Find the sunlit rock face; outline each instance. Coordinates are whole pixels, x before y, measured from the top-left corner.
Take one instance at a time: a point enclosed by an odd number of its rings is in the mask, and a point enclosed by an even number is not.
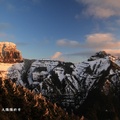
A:
[[[17,45],[11,42],[0,42],[0,62],[5,63],[11,63],[22,62],[23,60],[22,56],[19,50],[17,50],[16,46]]]

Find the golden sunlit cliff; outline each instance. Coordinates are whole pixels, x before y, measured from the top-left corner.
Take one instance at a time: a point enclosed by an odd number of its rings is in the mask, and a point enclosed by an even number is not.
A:
[[[22,62],[23,60],[22,56],[19,50],[17,50],[16,46],[17,45],[11,42],[0,42],[0,62],[5,63],[11,63]]]

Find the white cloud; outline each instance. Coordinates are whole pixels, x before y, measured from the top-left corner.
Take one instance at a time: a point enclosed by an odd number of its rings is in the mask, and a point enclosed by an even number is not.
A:
[[[58,40],[57,43],[58,46],[67,47],[75,48],[79,47],[77,48],[82,48],[97,49],[115,49],[120,48],[120,44],[119,40],[117,40],[113,34],[109,33],[93,33],[95,34],[90,34],[86,36],[86,39],[84,43],[82,44],[81,42],[81,44],[77,41],[74,40],[73,42],[73,40],[63,39]]]
[[[110,55],[115,55],[120,57],[120,49],[104,49],[104,51],[107,51],[105,52],[112,54]]]
[[[74,46],[76,46],[81,50],[79,51],[74,53],[70,53],[68,52],[67,54],[63,53],[57,52],[50,58],[55,59],[53,58],[57,59],[61,59],[59,58],[64,57],[65,60],[67,56],[68,57],[79,56],[84,56],[88,57],[95,53],[95,52],[104,51],[113,55],[117,55],[120,56],[120,40],[115,37],[116,36],[110,33],[93,33],[95,34],[91,34],[87,35],[85,40],[84,43],[80,43],[76,41],[71,41],[66,39],[62,39],[57,41],[57,45],[66,47],[77,48]]]
[[[103,51],[107,51],[105,52],[109,53],[113,55],[117,55],[120,56],[120,40],[117,39],[113,34],[109,33],[93,33],[95,34],[90,34],[86,36],[86,39],[84,43],[80,45],[82,46],[78,47],[81,49],[79,52],[73,53],[64,54],[64,55],[71,56],[87,56],[87,57],[95,53],[96,52]],[[62,43],[64,43],[63,41]]]
[[[61,39],[57,41],[57,45],[60,46],[73,47],[79,47],[80,45],[80,43],[78,41],[65,39]]]
[[[96,34],[91,34],[87,36],[86,43],[87,47],[91,48],[100,49],[116,49],[120,47],[120,42],[115,38],[113,34],[107,33],[94,33]]]
[[[94,51],[98,52],[96,51],[102,51],[100,50],[105,51],[109,53],[115,55],[119,55],[120,57],[120,43],[118,39],[113,36],[115,35],[108,33],[97,33],[93,34],[87,35],[86,40],[84,44],[85,49],[86,48],[88,48],[93,51]]]
[[[112,16],[120,16],[120,11],[119,13],[120,9],[120,0],[76,0],[77,2],[85,4],[87,6],[85,10],[84,11],[85,14],[95,17],[100,18],[108,18]]]
[[[101,42],[113,41],[111,40],[115,39],[112,34],[108,33],[97,33],[93,34],[87,35],[87,41],[88,43],[93,42],[98,42],[96,43]]]
[[[53,59],[58,59],[59,60],[62,54],[61,52],[57,52],[50,58]]]
[[[85,13],[91,16],[93,16],[99,18],[108,18],[112,16],[116,15],[115,11],[111,9],[107,8],[102,7],[104,8],[97,6],[99,7],[94,7],[94,8],[93,10],[93,5],[91,9],[91,6]]]

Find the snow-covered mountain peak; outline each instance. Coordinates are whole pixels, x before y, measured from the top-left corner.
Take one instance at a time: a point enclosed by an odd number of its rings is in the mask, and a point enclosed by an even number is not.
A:
[[[114,56],[105,52],[106,51],[101,51],[99,52],[98,52],[91,56],[87,61],[94,61],[98,60],[102,59],[100,60],[105,59],[109,61],[110,59],[110,61],[120,65],[120,60],[118,56]]]
[[[91,56],[88,60],[89,61],[93,61],[97,59],[103,58],[107,58],[106,57],[110,56],[110,54],[108,54],[104,51],[99,51],[101,52],[98,52]]]

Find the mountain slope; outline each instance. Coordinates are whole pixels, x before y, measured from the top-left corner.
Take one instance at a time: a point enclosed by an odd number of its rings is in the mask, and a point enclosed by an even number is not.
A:
[[[75,115],[70,116],[66,113],[59,107],[55,104],[54,105],[48,101],[40,94],[38,95],[33,93],[29,90],[21,86],[15,86],[17,85],[10,80],[0,80],[0,115],[0,119],[3,120],[22,120],[22,119],[26,120],[30,119],[28,120],[74,120],[81,119],[78,117],[73,116]]]
[[[12,79],[16,84],[20,84],[24,86],[37,93],[42,93],[42,95],[46,97],[49,100],[56,103],[71,113],[71,111],[72,111],[79,114],[81,113],[77,110],[81,111],[83,107],[80,106],[86,106],[85,104],[88,99],[93,99],[89,96],[94,96],[94,91],[99,91],[99,95],[104,94],[101,96],[106,96],[108,97],[112,90],[112,95],[118,99],[119,99],[120,87],[120,59],[109,54],[103,51],[101,51],[92,56],[87,60],[81,63],[77,64],[70,63],[57,61],[47,60],[38,60],[31,62],[29,68],[28,66],[26,70],[26,64],[25,62],[17,64],[14,64],[9,70],[9,72],[8,77]]]

